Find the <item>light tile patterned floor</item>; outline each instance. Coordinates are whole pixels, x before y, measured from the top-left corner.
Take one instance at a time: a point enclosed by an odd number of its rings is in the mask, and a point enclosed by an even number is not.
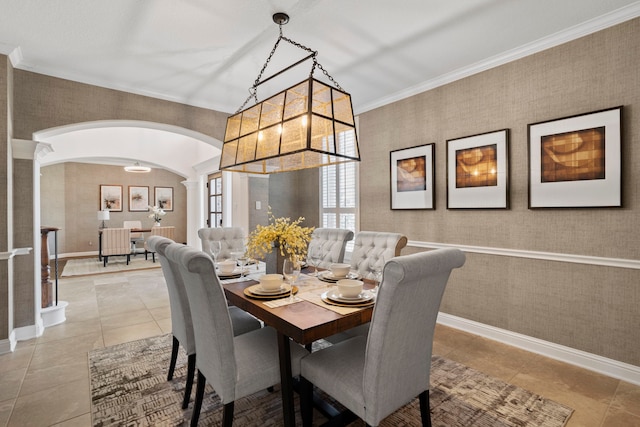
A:
[[[19,343],[15,352],[0,356],[0,426],[91,426],[87,352],[92,349],[170,332],[170,314],[166,289],[161,271],[156,269],[73,278],[60,280],[60,299],[69,302],[66,322],[46,329],[42,337]],[[569,422],[568,427],[640,427],[640,387],[450,328],[438,326],[435,341],[434,352],[572,407],[576,410]]]

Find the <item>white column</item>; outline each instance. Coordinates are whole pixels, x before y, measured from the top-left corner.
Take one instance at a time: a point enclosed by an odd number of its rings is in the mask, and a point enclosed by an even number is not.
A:
[[[187,189],[187,245],[199,249],[201,248],[197,230],[203,227],[202,219],[204,210],[202,203],[204,188],[201,188],[198,181],[182,181],[182,183]]]

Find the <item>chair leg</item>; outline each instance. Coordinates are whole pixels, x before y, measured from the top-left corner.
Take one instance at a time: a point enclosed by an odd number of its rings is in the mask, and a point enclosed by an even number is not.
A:
[[[130,254],[127,254],[127,258],[126,265],[129,265],[130,261]]]
[[[188,366],[187,377],[185,387],[185,392],[182,407],[184,410],[188,407],[190,399],[192,388],[195,370],[196,354],[188,355]]]
[[[303,426],[304,427],[308,427],[312,426],[313,418],[313,384],[302,376],[300,378],[300,408]]]
[[[423,427],[431,427],[430,407],[429,394],[429,390],[426,390],[419,394],[419,400],[421,416],[422,423]]]
[[[145,261],[148,260],[148,252],[149,251],[145,250]]]
[[[223,412],[222,426],[225,427],[232,427],[233,422],[234,408],[234,402],[231,402],[224,405]]]
[[[191,427],[197,427],[199,417],[203,399],[206,381],[205,377],[198,369],[198,375],[196,389],[196,394],[191,422]]]
[[[172,380],[175,368],[178,353],[179,347],[179,342],[175,336],[173,336],[172,349],[170,364],[168,373],[167,380],[168,381]]]
[[[108,256],[104,256],[103,254],[103,265],[105,268],[108,262]]]
[[[155,263],[155,252],[152,252],[152,255],[153,263]]]

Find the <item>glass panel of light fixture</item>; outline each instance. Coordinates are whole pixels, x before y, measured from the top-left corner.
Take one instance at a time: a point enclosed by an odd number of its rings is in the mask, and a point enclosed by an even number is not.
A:
[[[241,113],[230,117],[227,120],[227,124],[224,142],[226,142],[239,137],[242,114]]]
[[[238,141],[237,140],[233,141],[224,143],[222,152],[221,157],[220,167],[230,166],[236,163],[235,161],[237,150]]]
[[[312,117],[311,140],[310,146],[315,149],[327,152],[335,153],[335,149],[333,131],[333,124],[331,120],[319,116],[313,115]]]
[[[239,146],[237,158],[237,163],[243,163],[249,161],[255,160],[256,143],[257,137],[257,132],[251,134],[244,137],[240,138],[239,142]]]
[[[278,155],[279,153],[280,138],[282,126],[278,124],[258,132],[258,142],[256,156],[257,159],[262,159]]]
[[[299,84],[287,90],[286,93],[284,113],[283,119],[285,120],[294,117],[307,111],[308,107],[308,97],[309,83],[307,79]]]
[[[344,93],[335,89],[332,89],[333,95],[333,109],[334,119],[347,123],[354,126],[354,121],[350,95]]]
[[[307,115],[302,116],[297,118],[283,123],[280,153],[288,153],[306,148],[306,138],[307,134],[306,121]]]
[[[354,142],[356,137],[354,128],[337,122],[335,122],[335,127],[338,144],[338,152],[342,154],[348,155],[354,157],[359,157],[358,146]]]
[[[261,104],[259,104],[246,110],[242,114],[242,121],[241,126],[240,135],[246,135],[250,133],[258,130],[259,118],[260,118]]]
[[[264,129],[274,124],[281,122],[283,114],[285,93],[282,92],[264,101],[262,107],[260,122],[260,129]]]
[[[312,112],[323,115],[328,117],[332,117],[331,98],[331,88],[320,82],[313,80],[313,87]]]

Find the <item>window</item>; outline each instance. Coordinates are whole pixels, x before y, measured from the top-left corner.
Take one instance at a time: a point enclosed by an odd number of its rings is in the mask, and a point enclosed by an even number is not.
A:
[[[208,185],[208,213],[209,211],[207,223],[211,227],[222,227],[222,173],[217,173],[209,176]]]
[[[339,164],[320,167],[320,199],[321,216],[320,221],[321,227],[350,229],[355,233],[358,228],[358,162],[349,162]],[[346,138],[342,138],[337,142],[344,146],[340,149],[346,152],[355,154],[355,139],[351,136]],[[353,240],[347,243],[346,252],[351,253],[353,248]]]

